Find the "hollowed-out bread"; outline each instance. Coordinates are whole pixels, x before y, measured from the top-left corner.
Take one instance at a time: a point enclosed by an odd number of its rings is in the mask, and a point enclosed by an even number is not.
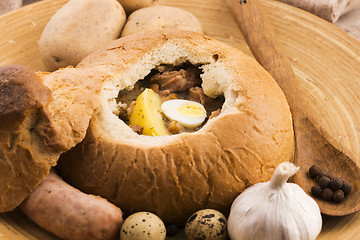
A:
[[[22,202],[49,173],[50,168],[55,165],[61,153],[66,151],[73,147],[83,139],[96,103],[87,96],[95,94],[100,85],[99,76],[95,77],[94,73],[80,69],[68,68],[59,70],[53,73],[36,73],[26,67],[17,65],[0,66],[0,213],[12,210]]]
[[[195,211],[202,208],[213,208],[224,212],[228,210],[234,198],[246,188],[258,182],[268,181],[277,165],[282,162],[291,160],[294,147],[294,139],[291,114],[284,95],[270,74],[261,67],[253,58],[230,46],[197,33],[184,31],[157,31],[127,36],[115,41],[104,50],[97,51],[86,58],[76,67],[83,70],[90,69],[112,76],[105,79],[99,94],[99,106],[91,120],[86,136],[82,142],[73,149],[62,156],[58,165],[58,169],[66,181],[85,192],[102,196],[119,206],[127,214],[143,210],[154,212],[168,223],[184,224],[186,219]],[[116,99],[120,90],[132,88],[136,82],[149,74],[151,70],[163,64],[172,65],[180,65],[186,61],[201,67],[202,88],[209,97],[224,95],[225,99],[220,115],[210,120],[197,132],[155,137],[137,134],[116,115]]]

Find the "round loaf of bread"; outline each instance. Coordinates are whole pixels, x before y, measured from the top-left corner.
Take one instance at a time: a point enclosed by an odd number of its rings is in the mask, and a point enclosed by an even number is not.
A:
[[[50,168],[54,163],[54,157],[55,153],[46,149],[42,150],[44,145],[39,139],[36,126],[40,119],[46,119],[45,108],[51,100],[51,91],[42,83],[40,78],[32,71],[25,67],[17,65],[0,66],[0,212],[8,211],[14,209],[35,187],[47,175]]]
[[[12,210],[20,204],[49,173],[51,167],[56,164],[60,154],[72,148],[84,138],[89,122],[97,103],[88,97],[97,93],[102,79],[106,77],[102,72],[100,76],[91,71],[73,68],[65,68],[52,73],[34,72],[27,67],[16,65],[0,66],[0,213]]]
[[[291,160],[294,148],[294,139],[291,114],[285,96],[270,74],[261,67],[253,58],[230,46],[195,32],[166,30],[166,31],[147,32],[128,36],[115,41],[105,49],[94,53],[83,60],[76,68],[95,70],[113,76],[105,79],[99,94],[99,106],[91,120],[86,136],[81,143],[60,158],[58,169],[66,181],[85,192],[102,196],[118,206],[127,214],[139,211],[149,211],[155,213],[167,223],[183,224],[190,215],[199,209],[212,208],[226,213],[235,197],[248,187],[256,183],[269,180],[277,165],[282,162]],[[197,131],[164,136],[147,136],[137,134],[123,121],[117,115],[116,102],[119,92],[124,89],[131,89],[138,80],[143,79],[154,69],[162,65],[178,66],[186,62],[199,66],[201,72],[202,87],[206,95],[213,98],[223,95],[225,100],[219,115],[210,119]]]

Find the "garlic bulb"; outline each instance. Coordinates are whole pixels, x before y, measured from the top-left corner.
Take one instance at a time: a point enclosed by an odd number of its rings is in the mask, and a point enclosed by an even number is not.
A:
[[[245,240],[249,239],[258,240],[314,240],[320,232],[322,227],[322,220],[320,210],[316,202],[303,191],[297,184],[291,183],[287,183],[288,178],[295,174],[300,169],[290,162],[282,162],[276,169],[270,181],[256,184],[246,190],[236,198],[231,207],[230,214],[228,220],[228,231],[229,235],[232,240]]]

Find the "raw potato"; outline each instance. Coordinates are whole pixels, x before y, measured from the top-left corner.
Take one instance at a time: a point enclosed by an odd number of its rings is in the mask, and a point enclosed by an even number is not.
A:
[[[39,46],[43,61],[46,66],[48,71],[52,71],[64,67],[77,65],[84,57],[115,39],[118,38],[126,21],[126,15],[124,10],[117,0],[71,0],[57,11],[46,26],[39,41]]]
[[[166,6],[150,6],[152,7],[143,8],[136,11],[131,14],[128,19],[127,23],[126,23],[122,32],[121,37],[144,31],[153,30],[172,29],[176,29],[192,31],[200,33],[203,33],[202,25],[198,19],[191,13],[179,8]]]
[[[148,7],[156,3],[159,0],[118,0],[118,2],[122,5],[126,12],[127,13],[129,14],[138,9]]]

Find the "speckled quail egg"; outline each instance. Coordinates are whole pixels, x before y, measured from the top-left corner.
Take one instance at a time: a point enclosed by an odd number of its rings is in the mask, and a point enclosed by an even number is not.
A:
[[[120,239],[123,240],[161,240],[165,239],[166,235],[166,229],[164,224],[162,220],[156,215],[152,213],[148,212],[138,212],[133,214],[126,218],[121,228],[120,233]]]
[[[186,239],[191,240],[199,239],[210,240],[223,240],[227,239],[227,220],[225,216],[220,212],[216,210],[212,209],[204,209],[196,212],[190,216],[186,223],[185,228],[185,235]]]
[[[181,99],[175,99],[166,101],[161,105],[161,109],[164,114],[168,119],[176,121],[185,127],[190,128],[195,128],[201,125],[204,121],[207,116],[207,113],[203,105],[197,102]]]

